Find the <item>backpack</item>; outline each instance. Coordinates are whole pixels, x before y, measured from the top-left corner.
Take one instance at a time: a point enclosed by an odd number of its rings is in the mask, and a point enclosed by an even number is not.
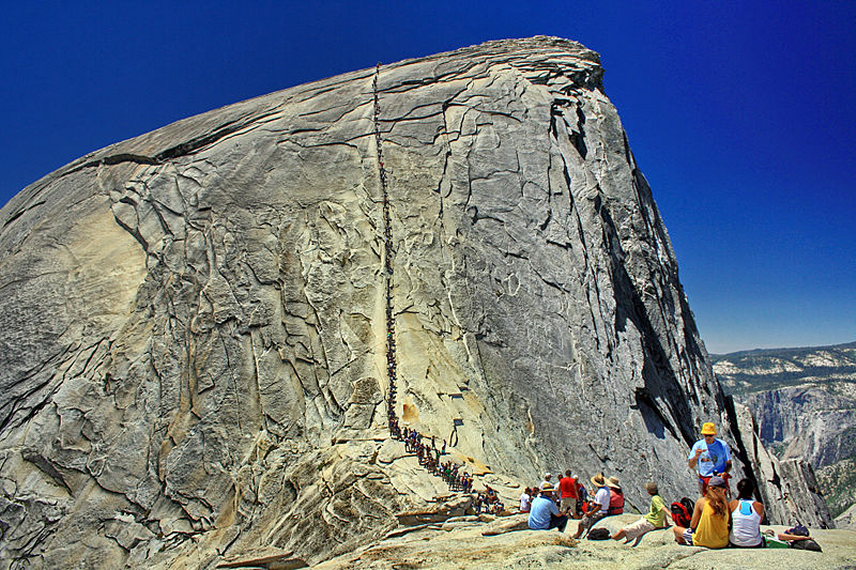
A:
[[[588,534],[587,537],[590,540],[606,540],[610,538],[610,533],[608,529],[601,527],[592,529]]]
[[[810,536],[808,529],[803,525],[798,523],[796,526],[791,528],[786,531],[787,534],[802,536]]]
[[[790,547],[795,549],[810,550],[808,551],[822,552],[820,545],[815,541],[811,539],[806,540],[795,540],[790,542]],[[786,531],[787,534],[809,537],[810,533],[807,527],[799,523],[794,527],[791,528]]]
[[[807,539],[805,540],[799,540],[791,541],[790,546],[791,548],[795,549],[810,550],[808,551],[822,552],[822,548],[820,546],[815,540],[811,539]]]
[[[692,518],[692,513],[695,506],[691,504],[689,509],[686,502],[692,503],[690,499],[683,497],[680,501],[676,501],[671,504],[670,509],[674,523],[678,526],[689,528]]]
[[[609,506],[607,510],[607,515],[611,515],[622,514],[624,510],[625,502],[624,496],[622,491],[613,489],[610,489],[610,497]]]

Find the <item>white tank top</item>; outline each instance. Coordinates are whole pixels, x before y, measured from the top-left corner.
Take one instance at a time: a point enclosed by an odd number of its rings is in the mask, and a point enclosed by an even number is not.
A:
[[[753,500],[738,500],[738,506],[732,513],[732,529],[730,535],[730,542],[736,546],[751,547],[758,546],[762,540],[760,529],[761,517],[755,510],[753,504]]]

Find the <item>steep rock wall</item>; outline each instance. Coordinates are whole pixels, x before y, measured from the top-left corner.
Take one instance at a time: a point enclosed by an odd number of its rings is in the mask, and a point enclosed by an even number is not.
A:
[[[696,486],[684,459],[701,421],[721,423],[725,439],[739,440],[680,286],[674,252],[648,186],[633,157],[616,111],[603,92],[599,56],[572,41],[544,37],[496,42],[332,78],[211,111],[88,155],[25,189],[0,214],[0,284],[8,301],[0,309],[0,448],[2,551],[8,566],[135,565],[206,568],[237,552],[272,546],[313,561],[351,550],[396,526],[396,513],[428,505],[443,489],[386,435],[387,307],[394,307],[399,392],[395,412],[406,424],[450,442],[453,457],[479,476],[477,484],[536,480],[542,470],[571,467],[582,473],[609,472],[626,480],[629,504],[644,507],[643,481],[654,476],[670,495],[692,494]],[[391,255],[391,300],[387,300],[383,258]]]

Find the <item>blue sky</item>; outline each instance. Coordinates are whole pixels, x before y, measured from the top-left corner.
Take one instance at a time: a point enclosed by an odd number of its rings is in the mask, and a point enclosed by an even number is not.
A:
[[[88,152],[189,116],[251,97],[358,68],[444,51],[492,39],[546,34],[576,39],[602,54],[607,93],[618,107],[638,162],[651,183],[678,254],[682,278],[708,350],[716,353],[749,348],[830,344],[856,340],[856,56],[856,1],[774,2],[501,2],[210,2],[5,2],[0,27],[0,103],[4,110],[0,134],[0,204],[42,176]]]

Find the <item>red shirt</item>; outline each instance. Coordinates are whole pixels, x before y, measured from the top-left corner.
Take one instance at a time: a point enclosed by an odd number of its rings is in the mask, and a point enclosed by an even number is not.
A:
[[[561,493],[561,498],[578,498],[577,485],[577,480],[571,477],[565,477],[560,479],[559,486]]]

